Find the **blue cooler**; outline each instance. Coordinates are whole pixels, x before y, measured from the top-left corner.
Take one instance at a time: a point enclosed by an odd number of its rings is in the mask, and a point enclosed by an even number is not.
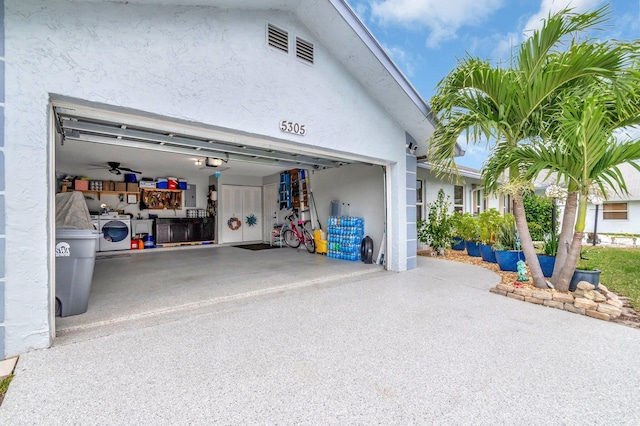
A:
[[[168,180],[165,178],[158,178],[156,184],[156,188],[161,189],[168,189]]]
[[[187,190],[187,180],[183,179],[178,179],[178,189],[183,190]]]

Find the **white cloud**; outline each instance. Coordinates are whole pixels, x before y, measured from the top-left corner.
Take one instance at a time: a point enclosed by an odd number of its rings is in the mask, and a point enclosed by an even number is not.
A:
[[[549,14],[555,13],[565,8],[571,8],[575,12],[579,13],[594,9],[604,1],[602,0],[542,0],[540,7],[538,12],[529,18],[524,27],[524,31],[529,32],[537,29],[541,29],[543,24],[544,19],[548,18]]]
[[[406,26],[415,25],[426,26],[430,31],[427,41],[427,47],[437,47],[441,41],[457,38],[456,33],[459,28],[465,25],[476,25],[485,21],[488,16],[501,7],[503,0],[382,0],[373,3],[371,9],[372,15],[383,23],[396,22]]]
[[[596,9],[604,0],[542,0],[538,11],[527,19],[522,29],[521,33],[512,32],[499,35],[496,41],[492,56],[496,60],[503,64],[508,64],[513,48],[517,49],[526,38],[531,36],[534,30],[538,30],[542,28],[543,22],[550,15],[566,8],[573,9],[573,12],[579,13]]]

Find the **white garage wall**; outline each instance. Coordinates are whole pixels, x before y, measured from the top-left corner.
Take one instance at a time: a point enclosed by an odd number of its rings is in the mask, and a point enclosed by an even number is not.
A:
[[[327,227],[327,222],[330,212],[330,204],[332,200],[338,200],[342,203],[349,204],[348,215],[365,218],[365,235],[370,235],[374,242],[374,255],[377,254],[383,235],[385,219],[384,196],[384,172],[382,166],[378,166],[355,164],[349,164],[336,169],[328,169],[311,172],[310,182],[317,208],[319,218],[325,231]]]
[[[50,93],[139,110],[272,138],[268,145],[279,146],[275,138],[305,146],[315,146],[369,157],[376,161],[391,163],[391,224],[393,255],[389,266],[396,271],[406,269],[406,212],[404,132],[320,43],[315,43],[315,64],[310,66],[266,46],[265,29],[268,21],[312,42],[315,38],[290,13],[278,11],[240,11],[200,7],[181,7],[104,2],[95,3],[29,0],[5,0],[6,118],[5,137],[6,176],[14,177],[6,180],[6,357],[50,343],[49,300],[49,273],[46,260],[50,255],[48,197],[48,105]],[[281,133],[278,124],[283,118],[307,125],[306,137]],[[24,173],[24,164],[30,164],[29,174]]]

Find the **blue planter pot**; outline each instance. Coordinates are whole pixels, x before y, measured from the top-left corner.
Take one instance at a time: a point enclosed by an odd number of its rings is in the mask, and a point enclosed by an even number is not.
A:
[[[520,260],[525,260],[524,253],[520,251],[512,250],[496,250],[495,253],[498,265],[502,271],[506,271],[517,272],[517,262]]]
[[[555,256],[551,256],[539,254],[537,255],[544,277],[548,278],[552,276],[556,258]]]
[[[467,252],[468,255],[474,257],[481,257],[480,250],[480,246],[478,242],[465,241],[465,245]]]
[[[481,256],[483,260],[484,261],[492,263],[497,263],[497,261],[495,253],[492,246],[484,244],[480,244],[480,250]]]
[[[451,248],[454,250],[461,251],[465,249],[465,242],[462,238],[458,237],[453,237],[452,240],[451,244]]]
[[[577,284],[581,281],[586,281],[592,284],[596,287],[598,287],[601,271],[599,270],[586,270],[576,269],[570,283],[569,290],[572,292],[576,290]]]

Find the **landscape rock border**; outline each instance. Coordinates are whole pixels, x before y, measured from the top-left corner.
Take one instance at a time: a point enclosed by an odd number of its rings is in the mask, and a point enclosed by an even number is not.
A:
[[[580,281],[574,293],[553,292],[540,289],[534,290],[530,288],[517,287],[501,283],[490,289],[490,292],[526,302],[554,308],[607,321],[619,318],[622,314],[624,305],[617,294],[608,290],[602,283],[597,287],[585,281]]]

